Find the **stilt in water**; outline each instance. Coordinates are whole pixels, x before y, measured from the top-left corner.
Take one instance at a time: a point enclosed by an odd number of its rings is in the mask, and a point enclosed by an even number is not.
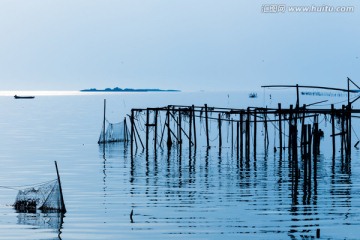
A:
[[[135,110],[131,109],[131,115],[130,119],[131,127],[130,142],[131,148],[131,156],[133,156],[133,150],[134,134],[134,111]]]
[[[279,125],[279,141],[280,155],[282,155],[282,116],[281,103],[278,103],[278,109]]]
[[[157,131],[158,121],[157,122],[158,115],[158,111],[156,108],[155,112],[154,121],[154,153],[156,157],[157,147],[157,133],[158,129]]]
[[[130,219],[131,223],[134,223],[133,218],[133,208],[130,213]]]
[[[221,149],[222,145],[222,140],[221,125],[221,115],[219,112],[218,117],[218,122],[219,136],[219,150]]]
[[[254,140],[253,145],[254,161],[256,158],[256,151],[257,135],[257,110],[255,107],[254,112]]]
[[[193,130],[194,134],[193,132],[194,136],[194,149],[196,150],[197,145],[196,132],[196,124],[195,124],[196,122],[195,109],[194,105],[192,105],[192,109],[193,123],[193,128],[194,132]]]
[[[331,104],[331,114],[332,130],[332,154],[334,158],[336,152],[335,145],[335,113],[334,104]]]
[[[250,109],[248,106],[247,111],[246,128],[246,138],[245,142],[246,148],[246,159],[249,160],[250,160]]]
[[[189,158],[191,155],[192,139],[192,123],[193,113],[192,109],[189,109]]]
[[[170,124],[170,114],[169,110],[170,112],[169,108],[171,107],[168,107],[167,112],[167,131],[168,129],[167,134],[167,144],[168,150],[170,150],[172,145],[171,135]]]
[[[240,111],[240,131],[239,133],[240,137],[240,158],[243,158],[243,144],[244,146],[243,135],[244,130],[243,127],[244,122],[243,119],[243,111]],[[239,131],[239,128],[238,130]]]
[[[239,159],[239,155],[240,157],[239,152],[239,148],[240,142],[239,144],[240,139],[239,137],[240,133],[239,126],[239,122],[237,122],[237,126],[236,130],[237,128],[236,132],[237,132],[236,136],[237,148],[236,146],[237,152],[237,159]]]
[[[150,125],[149,120],[149,108],[147,108],[146,111],[146,122],[145,126],[146,130],[146,153],[148,156],[149,144],[149,123]]]
[[[58,169],[57,163],[58,162],[54,161],[55,162],[55,166],[56,170],[58,183],[59,187],[60,197],[61,207],[60,211],[63,213],[66,213],[66,209],[63,196],[61,183],[60,178],[59,172]]]
[[[208,109],[207,104],[203,105],[205,106],[205,116],[206,132],[207,147],[209,150],[210,146],[209,139],[209,134],[208,119]]]

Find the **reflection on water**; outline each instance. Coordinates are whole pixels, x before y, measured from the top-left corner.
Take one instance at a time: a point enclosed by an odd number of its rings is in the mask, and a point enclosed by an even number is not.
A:
[[[18,224],[30,225],[46,229],[56,229],[60,232],[61,226],[62,228],[64,214],[63,214],[59,212],[37,212],[33,213],[18,213],[17,220],[18,218]]]
[[[321,235],[336,238],[333,234],[334,229],[342,225],[354,226],[358,224],[354,220],[359,218],[359,212],[353,210],[359,207],[359,201],[354,207],[352,200],[354,193],[358,199],[359,190],[355,194],[351,180],[351,161],[345,162],[341,159],[326,159],[322,154],[311,160],[311,170],[305,171],[305,162],[299,158],[298,167],[294,167],[293,159],[275,154],[257,155],[257,159],[236,159],[229,150],[223,149],[220,154],[216,150],[192,152],[190,157],[184,148],[180,154],[179,149],[174,148],[170,151],[159,151],[156,155],[148,155],[143,152],[138,152],[131,158],[123,144],[109,145],[100,148],[99,152],[104,153],[104,184],[106,186],[107,168],[114,161],[124,161],[129,179],[128,194],[131,207],[134,211],[134,223],[131,230],[139,232],[159,231],[162,235],[181,236],[186,235],[200,239],[208,239],[217,238],[223,235],[235,238],[237,236],[256,238],[277,238],[306,239],[315,237],[317,228],[321,230]],[[349,236],[344,230],[336,229],[341,237],[343,233]],[[314,169],[315,164],[319,169]]]
[[[51,238],[54,239],[61,239],[61,233],[63,222],[64,214],[60,212],[56,211],[38,211],[33,213],[25,212],[19,212],[17,216],[17,224],[22,225],[29,225],[35,228],[42,229],[49,229],[57,232],[57,238]]]
[[[184,143],[182,150],[174,145],[170,152],[159,148],[156,155],[138,150],[130,157],[130,146],[124,147],[124,143],[101,145],[96,144],[102,121],[103,95],[89,97],[80,96],[62,97],[36,97],[34,101],[14,101],[12,96],[2,98],[2,117],[0,121],[2,134],[0,180],[1,186],[21,186],[30,182],[43,182],[53,175],[53,161],[57,160],[61,166],[61,177],[67,213],[64,218],[48,213],[25,214],[17,213],[11,205],[16,197],[17,190],[0,189],[0,238],[5,239],[66,239],[249,239],[307,239],[315,237],[317,228],[321,230],[321,239],[357,239],[360,220],[360,152],[354,148],[351,161],[338,157],[331,159],[331,140],[322,142],[321,155],[311,161],[311,169],[305,174],[305,164],[299,157],[297,166],[285,151],[274,153],[271,138],[269,148],[264,150],[259,136],[256,157],[252,152],[249,159],[238,159],[236,146],[228,132],[228,148],[212,148],[207,151],[199,141],[197,150],[189,150]],[[170,98],[154,94],[156,101],[147,101],[150,97],[128,94],[125,99],[128,107],[147,105],[161,106],[168,104]],[[123,102],[123,95],[107,96],[109,103],[109,118],[118,119],[131,110],[123,109],[120,115],[118,103]],[[219,97],[203,98],[196,93],[197,101],[219,104]],[[239,103],[249,106],[246,94],[244,99],[232,99],[237,108]],[[180,95],[178,102],[183,104],[184,95]],[[133,209],[133,224],[129,215]],[[189,98],[190,105],[195,101]],[[317,172],[313,167],[317,163]]]

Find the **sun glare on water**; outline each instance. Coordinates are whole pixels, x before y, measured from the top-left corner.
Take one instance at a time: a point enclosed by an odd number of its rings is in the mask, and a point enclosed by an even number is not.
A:
[[[24,91],[13,90],[9,91],[0,91],[0,96],[16,96],[14,95],[21,96],[59,96],[82,95],[86,94],[86,93],[78,91]]]

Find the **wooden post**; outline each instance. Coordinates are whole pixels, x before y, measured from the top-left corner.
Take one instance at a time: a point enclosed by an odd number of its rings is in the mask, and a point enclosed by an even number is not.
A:
[[[181,111],[178,111],[178,136],[179,134],[178,139],[179,139],[178,141],[181,146],[182,144],[182,118]]]
[[[352,141],[351,136],[352,124],[351,120],[352,116],[351,111],[351,104],[352,106],[351,102],[348,103],[347,112],[348,124],[347,129],[348,135],[348,139],[347,143],[348,147],[348,156],[350,159],[351,155],[351,147]]]
[[[124,149],[125,151],[125,146],[127,143],[128,139],[127,130],[126,117],[124,117],[124,123],[123,130],[124,132],[123,137],[124,141],[123,139],[124,145]]]
[[[170,124],[170,106],[168,106],[167,111],[167,131],[168,129],[167,134],[167,145],[169,151],[172,145],[171,135]]]
[[[178,142],[180,157],[182,153],[182,122],[181,124],[182,120],[181,111],[178,111],[178,136],[179,134],[178,138]],[[181,160],[181,156],[179,159]]]
[[[278,107],[279,121],[279,140],[280,154],[282,154],[282,116],[281,103],[278,103]]]
[[[303,137],[303,156],[302,156],[304,167],[304,184],[305,188],[307,185],[308,165],[308,160],[307,162],[308,157],[307,148],[308,150],[307,146],[308,142],[307,141],[308,138],[307,133],[307,125],[303,125],[303,131],[302,129]]]
[[[319,135],[318,130],[319,132],[318,127],[318,117],[316,114],[314,117],[313,129],[314,127],[313,136],[313,154],[315,158],[319,153],[318,144],[318,137]]]
[[[307,159],[308,163],[309,183],[310,185],[311,181],[311,151],[312,139],[311,128],[311,124],[308,124],[307,127],[308,145],[307,144],[308,148],[308,151],[307,149],[308,154],[308,158]]]
[[[104,108],[103,123],[103,144],[107,143],[106,142],[106,130],[105,132],[106,124],[106,99],[104,99]]]
[[[234,141],[233,143],[233,134],[234,136],[233,131],[233,118],[231,118],[231,149],[233,154]]]
[[[267,120],[267,108],[265,108],[263,116],[264,116],[264,127],[265,131],[264,142],[265,151],[267,151],[269,143],[268,127]]]
[[[205,104],[205,116],[206,132],[207,147],[208,149],[210,148],[209,137],[208,121],[208,111],[207,104]]]
[[[306,128],[305,124],[302,124],[301,135],[301,153],[303,160],[306,156]]]
[[[221,126],[221,115],[219,112],[218,117],[218,121],[219,135],[219,150],[221,149],[222,145],[222,141]]]
[[[62,188],[61,184],[60,177],[58,169],[57,163],[55,160],[55,165],[56,169],[57,177],[59,188],[60,193],[61,209],[60,209],[62,213],[65,213],[66,211],[66,209],[63,197]]]
[[[256,151],[257,135],[257,110],[255,107],[254,112],[254,134],[253,145],[253,149],[254,159],[256,159]]]
[[[158,120],[157,122],[158,114],[158,109],[155,110],[154,125],[154,153],[156,156],[157,144],[157,130],[158,132],[157,128],[158,122],[157,124]]]
[[[306,131],[305,124],[305,118],[306,106],[304,103],[303,108],[303,113],[302,120],[301,135],[301,139],[302,139],[304,138],[305,140],[304,135],[304,131]],[[305,148],[305,145],[303,145],[302,148]]]
[[[296,109],[298,109],[300,105],[299,96],[299,88],[298,84],[296,84],[296,88],[297,98],[296,105]]]
[[[236,131],[237,135],[236,133],[237,149],[236,147],[237,151],[237,158],[239,158],[239,147],[240,143],[239,145],[240,138],[239,140],[239,134],[242,134],[240,133],[239,132],[239,122],[237,122],[237,130]]]
[[[192,140],[192,124],[193,112],[190,108],[189,111],[189,151],[191,154]]]
[[[288,139],[288,152],[289,156],[291,155],[292,151],[292,136],[293,138],[292,131],[293,131],[292,129],[292,125],[293,109],[293,105],[290,105],[289,118],[289,127],[288,132],[289,130]]]
[[[144,146],[143,142],[142,141],[139,133],[136,127],[135,122],[134,120],[136,119],[133,119],[134,125],[133,124],[135,131],[135,132],[141,144],[143,151],[145,149]],[[137,147],[137,144],[136,145]]]
[[[335,151],[336,153],[335,146],[335,113],[334,104],[331,104],[331,113],[332,129],[332,154],[334,158],[335,155]]]
[[[295,163],[296,165],[297,163],[297,126],[295,125],[291,125],[292,131],[291,136],[292,134],[291,140],[292,138],[292,158],[296,160]]]
[[[146,125],[145,123],[146,131],[146,154],[148,154],[148,151],[149,147],[148,149],[149,135],[149,123],[150,125],[149,120],[149,108],[147,108],[146,111]]]
[[[251,119],[250,114],[250,109],[248,106],[247,111],[246,128],[246,156],[247,160],[249,160],[250,154],[250,117]]]
[[[343,157],[344,150],[345,130],[344,121],[345,123],[344,114],[345,116],[344,109],[344,105],[342,105],[341,116],[341,134],[342,132],[341,137],[341,154]]]
[[[131,109],[131,117],[130,121],[131,125],[130,143],[131,147],[131,157],[133,154],[133,149],[134,133],[134,111],[135,110]]]
[[[244,122],[243,121],[243,111],[240,111],[240,133],[239,133],[240,135],[240,156],[242,159],[243,155],[243,144],[244,146],[243,141],[244,143],[243,138],[243,130],[244,132],[243,126]],[[237,130],[239,131],[239,129]]]
[[[195,125],[196,121],[195,109],[194,105],[192,105],[193,121],[193,126],[194,130],[193,128],[194,132],[193,130],[194,134],[194,149],[196,150],[197,143],[196,136],[196,123]]]

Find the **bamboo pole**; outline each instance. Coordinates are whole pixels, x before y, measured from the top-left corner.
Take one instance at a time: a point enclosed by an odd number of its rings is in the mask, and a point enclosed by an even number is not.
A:
[[[103,121],[103,134],[102,132],[103,136],[103,142],[101,143],[105,144],[106,142],[106,138],[105,140],[106,136],[106,130],[105,132],[106,123],[106,99],[104,99],[104,106]]]
[[[222,140],[221,125],[221,116],[219,112],[218,117],[218,121],[219,135],[219,150],[221,149],[222,145]]]
[[[289,156],[291,155],[292,151],[292,130],[293,132],[292,128],[292,124],[293,112],[293,105],[290,105],[289,114],[289,118],[288,123],[289,121],[289,126],[288,133],[289,131],[288,138],[288,152]]]
[[[191,153],[192,139],[192,123],[193,119],[192,121],[193,116],[193,112],[190,108],[189,115],[189,150]]]
[[[335,146],[335,113],[334,104],[331,104],[331,113],[332,129],[332,154],[334,158],[335,155],[335,151],[336,153]]]
[[[237,141],[237,149],[236,147],[237,151],[237,157],[239,160],[239,139],[240,141],[239,137],[239,133],[240,135],[239,130],[239,122],[237,122],[237,129],[236,133],[237,133],[236,137]]]
[[[205,106],[205,119],[206,123],[205,121],[206,127],[206,134],[207,146],[208,150],[210,148],[209,135],[208,119],[208,109],[207,104],[203,105]]]
[[[133,149],[134,133],[134,111],[135,110],[131,109],[131,118],[130,116],[131,120],[130,118],[131,128],[130,140],[131,142],[130,141],[131,148],[131,155],[133,155]]]
[[[246,156],[247,160],[249,160],[250,154],[250,109],[248,106],[247,111],[246,128],[246,144],[245,142],[246,148]]]
[[[254,132],[253,147],[254,159],[256,159],[256,153],[257,147],[256,149],[257,137],[257,110],[255,107],[254,112]]]
[[[195,125],[196,121],[195,114],[195,108],[193,104],[192,106],[192,110],[193,120],[194,140],[194,149],[196,150],[197,145],[196,132],[196,123]]]
[[[243,121],[243,113],[241,110],[240,115],[240,133],[238,128],[237,131],[239,132],[240,138],[240,156],[242,159],[243,155],[243,144],[244,146],[243,131],[244,131],[243,126],[244,122]]]
[[[149,144],[149,123],[150,125],[149,120],[149,110],[147,107],[146,112],[146,125],[145,123],[146,131],[146,154],[148,154]]]
[[[57,162],[55,161],[54,160],[56,169],[58,183],[59,185],[60,197],[61,205],[61,209],[60,209],[62,213],[65,213],[66,211],[66,209],[64,201],[62,189],[60,177],[58,169]]]
[[[282,154],[282,118],[281,103],[278,103],[278,107],[279,121],[279,140],[280,154]]]
[[[171,148],[172,144],[171,136],[170,123],[170,110],[169,108],[171,107],[168,107],[167,112],[167,144],[168,150]]]
[[[158,120],[157,122],[158,116],[158,111],[156,108],[155,112],[154,121],[154,152],[156,156],[157,144],[157,135],[158,129],[157,131],[158,125]]]

